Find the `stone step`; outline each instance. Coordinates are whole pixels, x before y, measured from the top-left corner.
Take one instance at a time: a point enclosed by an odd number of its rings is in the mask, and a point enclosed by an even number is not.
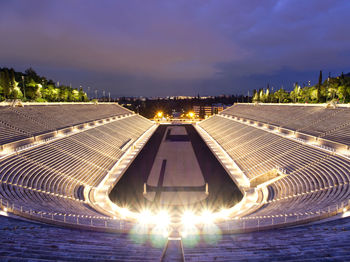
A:
[[[183,254],[183,252],[181,238],[173,238],[175,239],[169,238],[162,257],[161,261],[164,262],[180,262],[184,261]]]

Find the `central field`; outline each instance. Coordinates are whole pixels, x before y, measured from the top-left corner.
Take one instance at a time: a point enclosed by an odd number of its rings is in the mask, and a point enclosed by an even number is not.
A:
[[[149,188],[151,192],[147,192],[145,196],[148,200],[157,202],[162,205],[186,205],[198,202],[205,199],[207,195],[205,192],[205,181],[192,146],[192,144],[188,136],[185,126],[168,126],[157,154],[147,181],[147,189]]]
[[[231,206],[241,199],[242,195],[238,188],[215,157],[192,125],[160,125],[151,138],[118,182],[110,194],[110,198],[119,205],[126,206],[131,209],[139,211],[146,207],[149,208],[172,207],[208,207],[215,209]],[[209,187],[206,193],[206,183]]]

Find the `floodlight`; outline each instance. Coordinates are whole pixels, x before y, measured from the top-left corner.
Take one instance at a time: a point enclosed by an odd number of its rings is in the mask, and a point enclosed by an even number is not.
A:
[[[153,219],[154,219],[154,223],[159,226],[163,227],[167,227],[170,223],[170,217],[167,211],[166,210],[163,210],[159,211]]]

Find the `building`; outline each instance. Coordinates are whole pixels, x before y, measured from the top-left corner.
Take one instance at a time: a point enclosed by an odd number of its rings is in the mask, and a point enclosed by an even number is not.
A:
[[[229,106],[222,104],[218,103],[220,104],[213,104],[210,106],[207,105],[203,106],[199,105],[193,106],[193,110],[197,118],[206,118],[215,114],[217,114],[219,113],[228,107],[230,107]]]

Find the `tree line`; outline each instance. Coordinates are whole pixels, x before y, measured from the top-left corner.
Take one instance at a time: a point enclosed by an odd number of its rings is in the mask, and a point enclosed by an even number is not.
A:
[[[331,101],[342,103],[350,103],[350,73],[345,75],[342,73],[340,76],[332,78],[333,77],[329,77],[324,81],[322,81],[322,71],[320,71],[318,82],[315,86],[306,86],[302,87],[297,83],[294,84],[294,89],[289,92],[282,88],[273,92],[273,89],[268,86],[264,89],[254,90],[253,96],[252,98],[253,102],[274,103],[323,103]]]
[[[87,94],[81,89],[73,88],[69,86],[56,84],[51,80],[38,75],[32,68],[27,69],[24,73],[18,72],[11,68],[0,68],[0,102],[9,99],[20,99],[23,101],[50,102],[85,102],[89,101]]]

